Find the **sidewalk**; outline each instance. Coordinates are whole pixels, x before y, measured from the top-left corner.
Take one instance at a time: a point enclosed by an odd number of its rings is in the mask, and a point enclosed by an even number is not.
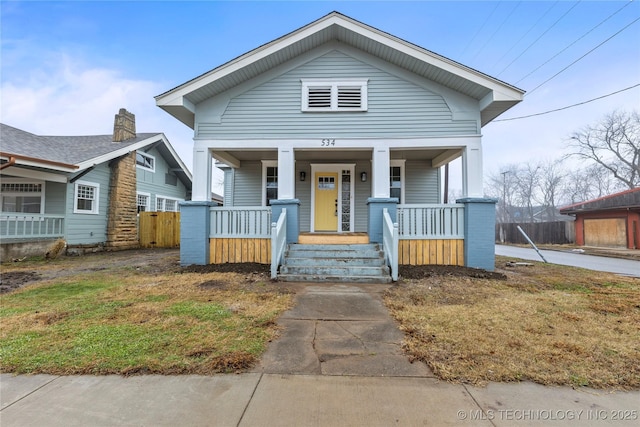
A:
[[[530,383],[491,383],[486,388],[452,384],[435,379],[428,368],[419,362],[411,363],[401,353],[401,334],[381,302],[380,294],[388,285],[299,285],[297,304],[280,319],[283,330],[280,338],[271,345],[254,371],[246,374],[209,376],[72,376],[62,377],[45,375],[15,376],[4,374],[0,376],[0,425],[7,426],[293,426],[419,426],[430,425],[507,426],[554,425],[563,426],[638,425],[640,417],[640,391],[613,393],[588,389],[575,390],[564,387],[546,387]]]

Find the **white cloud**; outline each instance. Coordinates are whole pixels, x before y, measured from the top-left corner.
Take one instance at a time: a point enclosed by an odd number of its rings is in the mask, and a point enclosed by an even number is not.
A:
[[[1,115],[2,122],[28,132],[40,135],[92,135],[112,133],[114,116],[120,108],[125,108],[136,115],[136,131],[141,132],[163,132],[187,166],[192,170],[192,130],[177,121],[155,105],[154,96],[165,91],[168,85],[146,80],[138,80],[125,77],[119,70],[93,67],[62,53],[17,79],[2,82],[1,90],[2,94]],[[221,177],[219,171],[214,181],[214,191],[221,193],[222,189],[217,186]]]

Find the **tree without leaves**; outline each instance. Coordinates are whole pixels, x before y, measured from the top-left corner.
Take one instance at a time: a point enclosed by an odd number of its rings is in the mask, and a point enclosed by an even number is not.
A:
[[[640,116],[637,111],[632,112],[614,112],[609,114],[600,122],[594,126],[588,126],[572,135],[567,148],[572,151],[567,155],[592,161],[609,171],[616,179],[620,181],[628,188],[634,188],[640,185]]]

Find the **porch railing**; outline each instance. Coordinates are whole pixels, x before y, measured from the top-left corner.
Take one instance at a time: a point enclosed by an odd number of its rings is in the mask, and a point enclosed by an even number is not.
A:
[[[286,209],[283,209],[277,221],[271,224],[271,278],[274,279],[277,277],[278,267],[283,263],[286,246],[287,237],[286,232]]]
[[[398,205],[397,210],[397,215],[400,240],[413,239],[464,239],[464,205],[460,204],[433,204],[425,205],[411,204],[409,205]]]
[[[210,210],[210,238],[269,238],[271,235],[271,208],[267,207],[212,207]]]
[[[387,209],[383,209],[383,246],[385,261],[391,270],[392,280],[397,282],[398,278],[398,262],[399,234],[398,223],[393,223]]]
[[[64,216],[58,215],[44,215],[16,214],[8,215],[4,214],[0,216],[0,238],[5,239],[43,239],[64,237]]]

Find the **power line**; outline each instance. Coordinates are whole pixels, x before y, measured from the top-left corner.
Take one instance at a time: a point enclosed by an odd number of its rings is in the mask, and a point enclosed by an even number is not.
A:
[[[512,46],[497,62],[501,62],[530,32],[538,26],[538,25],[547,15],[558,3],[556,0],[538,19],[534,24],[530,26],[528,30],[515,42]]]
[[[475,55],[472,58],[472,62],[480,53],[484,49],[500,30],[522,3],[520,0],[516,5],[504,19],[496,29],[480,48],[476,51]]]
[[[510,118],[493,120],[493,122],[498,122],[509,121],[527,118],[543,115],[564,110],[571,108],[589,103],[594,101],[608,97],[640,86],[640,83],[628,87],[599,97],[598,97],[585,101],[567,106],[556,109],[550,110],[544,112],[532,114],[529,115]]]
[[[531,71],[523,77],[514,83],[517,84],[529,76],[564,52],[579,41],[592,32],[597,28],[603,24],[615,15],[617,14],[632,3],[631,1],[622,6],[622,7],[609,16],[594,27],[560,51],[536,68]]]
[[[633,21],[611,36],[593,48],[577,59],[555,74],[537,86],[526,94],[525,96],[529,95],[542,86],[559,75],[597,49],[628,28],[632,25],[640,20],[640,16]]]
[[[496,77],[498,77],[512,65],[516,61],[523,55],[535,44],[547,33],[557,24],[568,14],[579,4],[581,0],[577,2],[559,18],[546,30],[535,40],[519,55],[506,66],[503,70],[498,73]]]
[[[496,3],[493,9],[489,15],[485,20],[478,31],[476,33],[469,41],[465,48],[463,49],[462,54],[464,54],[468,49],[472,43],[477,37],[484,28],[497,9],[500,4],[500,2],[496,2]]]

